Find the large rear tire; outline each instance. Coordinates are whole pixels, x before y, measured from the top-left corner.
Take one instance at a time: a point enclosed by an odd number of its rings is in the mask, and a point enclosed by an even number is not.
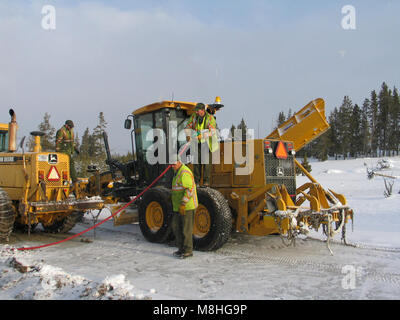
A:
[[[0,188],[0,241],[4,241],[7,242],[9,241],[9,237],[13,230],[13,228],[15,217],[15,213],[13,208],[12,203],[8,195],[4,190]]]
[[[172,208],[171,194],[169,189],[163,188],[154,188],[147,191],[144,195],[139,205],[139,224],[142,234],[149,242],[162,243],[166,242],[170,237],[172,230],[171,226]]]
[[[197,191],[199,205],[196,211],[194,219],[193,238],[193,245],[196,250],[207,251],[216,250],[220,248],[229,240],[232,230],[232,214],[227,201],[219,191],[211,188],[198,188]]]

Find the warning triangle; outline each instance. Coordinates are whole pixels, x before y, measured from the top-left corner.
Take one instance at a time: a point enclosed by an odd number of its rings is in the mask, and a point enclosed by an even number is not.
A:
[[[60,180],[60,176],[55,166],[52,166],[49,171],[48,175],[47,176],[47,180],[50,181],[58,181]]]
[[[288,155],[285,147],[283,142],[281,141],[279,141],[278,145],[275,151],[275,156],[279,159],[287,159]]]

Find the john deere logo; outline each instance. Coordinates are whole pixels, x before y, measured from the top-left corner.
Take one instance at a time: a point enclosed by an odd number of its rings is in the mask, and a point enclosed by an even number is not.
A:
[[[57,154],[49,154],[48,157],[48,163],[51,164],[57,164],[58,162],[58,158]]]

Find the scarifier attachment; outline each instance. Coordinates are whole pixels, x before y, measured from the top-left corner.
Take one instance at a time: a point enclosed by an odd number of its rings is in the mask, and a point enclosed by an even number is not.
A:
[[[268,205],[264,216],[266,221],[271,215],[277,225],[283,242],[287,245],[295,244],[296,237],[300,234],[308,234],[310,228],[318,231],[321,226],[325,235],[327,236],[327,245],[332,255],[330,247],[330,241],[334,235],[342,231],[342,240],[346,245],[345,232],[346,230],[345,225],[349,219],[353,219],[353,210],[347,205],[347,201],[344,195],[335,192],[329,189],[326,191],[296,159],[294,159],[295,165],[309,178],[310,182],[304,184],[296,189],[296,199],[295,204],[288,194],[286,187],[282,185],[267,192],[267,201]],[[295,153],[329,129],[329,125],[326,120],[324,112],[325,108],[325,104],[323,99],[315,99],[308,104],[270,134],[266,139],[275,139],[293,142]],[[286,239],[281,236],[287,235]]]

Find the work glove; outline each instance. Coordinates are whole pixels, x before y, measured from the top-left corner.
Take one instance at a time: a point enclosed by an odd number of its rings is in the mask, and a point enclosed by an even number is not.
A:
[[[186,209],[185,210],[186,205],[185,204],[181,204],[179,208],[179,212],[181,215],[185,215]]]
[[[191,141],[191,137],[190,136],[186,136],[186,141],[189,142]]]
[[[202,139],[202,134],[199,134],[197,137],[199,141]]]

